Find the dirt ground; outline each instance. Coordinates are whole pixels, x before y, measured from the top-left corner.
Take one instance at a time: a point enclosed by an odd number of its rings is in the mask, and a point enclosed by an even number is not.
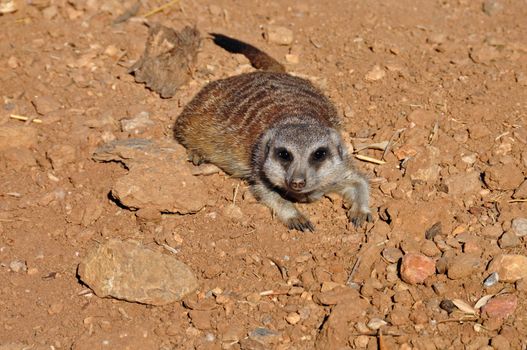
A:
[[[374,222],[356,231],[347,221],[341,198],[333,196],[300,207],[318,228],[314,234],[288,230],[250,195],[247,184],[222,173],[199,177],[204,188],[195,194],[208,204],[196,214],[141,215],[117,203],[109,194],[115,182],[129,171],[120,164],[94,161],[94,150],[110,141],[134,138],[171,141],[173,123],[185,104],[209,81],[251,70],[245,57],[228,53],[204,38],[191,79],[171,99],[163,99],[134,80],[128,70],[142,54],[149,29],[140,18],[165,2],[144,0],[136,17],[113,24],[134,2],[91,0],[1,1],[3,8],[13,3],[17,10],[0,16],[0,349],[378,349],[525,349],[527,345],[527,287],[525,221],[527,217],[527,2],[523,0],[329,1],[226,1],[182,0],[146,18],[177,29],[195,25],[204,37],[209,32],[223,33],[250,42],[284,63],[289,72],[310,78],[334,101],[343,120],[345,136],[357,150],[369,144],[389,144],[387,151],[368,148],[356,153],[385,161],[384,165],[357,160],[357,165],[370,179]],[[173,254],[192,269],[199,281],[199,290],[184,303],[151,306],[95,296],[77,277],[77,267],[89,251],[109,238],[133,239],[163,254]],[[294,35],[293,42],[283,46],[265,39],[262,34],[271,26],[287,27]],[[494,269],[488,265],[502,253],[519,260],[499,266],[499,281],[483,283]],[[151,123],[145,128],[129,130],[122,123],[146,111]],[[12,119],[11,115],[37,117],[42,123]],[[231,211],[235,189],[237,211]]]

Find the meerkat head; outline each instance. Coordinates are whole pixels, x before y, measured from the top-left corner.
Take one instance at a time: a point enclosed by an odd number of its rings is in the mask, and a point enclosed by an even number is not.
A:
[[[300,194],[308,194],[334,184],[347,168],[347,156],[346,149],[338,132],[334,129],[315,123],[299,123],[281,124],[270,129],[265,132],[259,143],[260,154],[258,163],[261,172],[273,186],[280,188],[293,195]]]

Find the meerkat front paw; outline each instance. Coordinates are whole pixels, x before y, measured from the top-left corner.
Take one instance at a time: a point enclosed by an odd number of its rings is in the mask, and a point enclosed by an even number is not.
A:
[[[369,209],[367,208],[362,208],[353,206],[352,208],[348,210],[347,215],[347,216],[350,221],[356,228],[361,226],[365,222],[372,222],[373,218]]]
[[[315,227],[308,218],[300,214],[300,215],[290,218],[285,222],[289,229],[295,229],[299,231],[305,232],[308,231],[313,232],[315,231]]]

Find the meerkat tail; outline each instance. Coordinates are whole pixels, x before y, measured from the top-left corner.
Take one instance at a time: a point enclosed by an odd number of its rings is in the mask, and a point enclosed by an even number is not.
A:
[[[280,73],[285,72],[285,67],[276,60],[264,52],[249,44],[221,34],[215,33],[209,33],[213,38],[214,43],[231,53],[235,53],[242,54],[248,58],[252,66],[261,70]]]

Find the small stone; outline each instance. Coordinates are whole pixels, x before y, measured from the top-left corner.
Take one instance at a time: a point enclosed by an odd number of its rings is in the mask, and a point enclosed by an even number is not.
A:
[[[501,281],[506,282],[515,282],[523,278],[527,278],[527,257],[522,255],[510,254],[506,254],[504,255],[500,255],[494,258],[489,265],[488,270],[491,274],[493,271],[498,273]]]
[[[249,338],[265,346],[268,346],[276,342],[280,336],[280,333],[270,329],[262,327],[259,327],[249,333]]]
[[[525,180],[515,191],[513,195],[513,198],[518,199],[527,198],[527,180]]]
[[[295,312],[288,314],[285,319],[289,324],[293,325],[297,323],[301,320],[301,318],[299,314]]]
[[[133,119],[125,119],[121,120],[121,125],[122,131],[137,134],[141,133],[147,130],[151,126],[155,124],[149,117],[149,113],[145,111],[138,113]]]
[[[515,74],[515,78],[516,82],[522,86],[527,86],[527,76],[525,73],[521,72],[516,72]]]
[[[379,66],[380,65],[376,65],[365,75],[364,79],[371,82],[376,81],[383,79],[386,75],[386,71]]]
[[[386,325],[387,325],[387,322],[381,319],[377,318],[373,318],[368,322],[367,327],[370,328],[372,330],[377,330]]]
[[[286,54],[285,57],[286,62],[290,63],[291,64],[298,64],[299,62],[299,56],[295,54]]]
[[[499,246],[503,249],[515,247],[521,244],[519,237],[512,231],[507,231],[502,235],[498,241]]]
[[[88,253],[79,266],[78,271],[81,280],[85,283],[100,297],[112,297],[129,301],[155,305],[163,305],[180,300],[186,295],[194,291],[198,286],[197,280],[188,266],[179,261],[173,256],[151,250],[134,241],[122,241],[115,239],[111,239]]]
[[[246,300],[249,302],[254,303],[258,303],[261,299],[261,295],[259,294],[260,293],[254,292],[247,295]]]
[[[449,299],[445,299],[440,302],[440,308],[448,312],[448,313],[452,313],[453,311],[457,309],[457,308],[454,303],[450,300]]]
[[[46,156],[50,161],[54,169],[59,169],[63,168],[67,164],[72,163],[78,160],[76,150],[73,146],[65,144],[54,144],[50,149],[46,151]]]
[[[43,16],[46,20],[50,20],[57,16],[58,14],[58,10],[57,6],[53,5],[42,10],[42,14]]]
[[[517,291],[524,293],[527,293],[527,278],[523,278],[523,279],[517,281],[515,286]]]
[[[293,31],[285,27],[271,25],[266,28],[265,36],[268,42],[280,45],[292,45],[294,37]]]
[[[424,255],[431,257],[438,256],[441,252],[437,246],[433,241],[429,240],[424,240],[421,245],[420,250]]]
[[[509,350],[510,348],[510,343],[506,336],[500,335],[495,335],[491,340],[490,345],[496,350]]]
[[[485,304],[482,308],[482,314],[483,314],[490,318],[504,319],[513,314],[517,308],[518,300],[516,296],[511,294],[505,295],[500,295],[493,298]]]
[[[519,237],[523,237],[527,235],[527,218],[516,218],[512,220],[511,228],[514,233]]]
[[[447,269],[447,274],[449,278],[454,279],[459,279],[468,277],[477,272],[482,268],[482,262],[480,258],[476,256],[469,254],[461,254],[448,260]]]
[[[25,261],[17,260],[10,262],[9,267],[11,271],[17,273],[22,272],[26,272],[27,270],[27,265]]]
[[[9,68],[14,69],[19,67],[19,64],[17,58],[14,56],[10,56],[7,62],[9,67]]]
[[[401,273],[402,280],[408,283],[413,284],[423,283],[427,278],[435,273],[435,263],[432,259],[421,254],[415,253],[407,253],[402,259],[400,274]]]
[[[499,12],[503,10],[503,6],[499,1],[495,0],[485,0],[482,5],[482,8],[483,12],[489,16],[492,16]]]
[[[365,348],[367,347],[370,339],[370,336],[364,335],[359,335],[353,341],[355,346],[360,349]]]
[[[211,15],[215,16],[219,16],[221,15],[223,11],[221,7],[214,4],[210,4],[212,5],[209,5],[209,11]]]
[[[200,330],[204,330],[211,329],[211,315],[209,311],[194,310],[190,310],[192,311],[189,311],[189,316],[194,326],[195,327]]]
[[[382,255],[387,261],[391,263],[395,263],[399,261],[402,258],[403,254],[401,250],[397,248],[393,247],[388,247],[384,249],[383,248]]]
[[[38,114],[45,115],[47,114],[58,110],[62,107],[60,103],[54,97],[47,95],[38,95],[33,97],[31,101],[35,108]]]
[[[501,164],[492,166],[485,171],[484,176],[484,180],[485,182],[491,190],[516,190],[521,184],[524,180],[524,176],[522,170],[512,163],[507,164]]]
[[[502,226],[498,224],[490,226],[486,226],[482,229],[481,234],[484,237],[489,238],[496,239],[502,235],[503,231],[501,227]]]
[[[499,282],[499,274],[496,272],[492,272],[484,281],[484,283],[483,283],[486,288],[488,288],[494,285],[498,282]]]
[[[477,171],[469,171],[471,172],[457,174],[447,177],[443,182],[446,187],[448,194],[455,196],[460,196],[470,194],[477,194],[481,189],[480,173]]]

